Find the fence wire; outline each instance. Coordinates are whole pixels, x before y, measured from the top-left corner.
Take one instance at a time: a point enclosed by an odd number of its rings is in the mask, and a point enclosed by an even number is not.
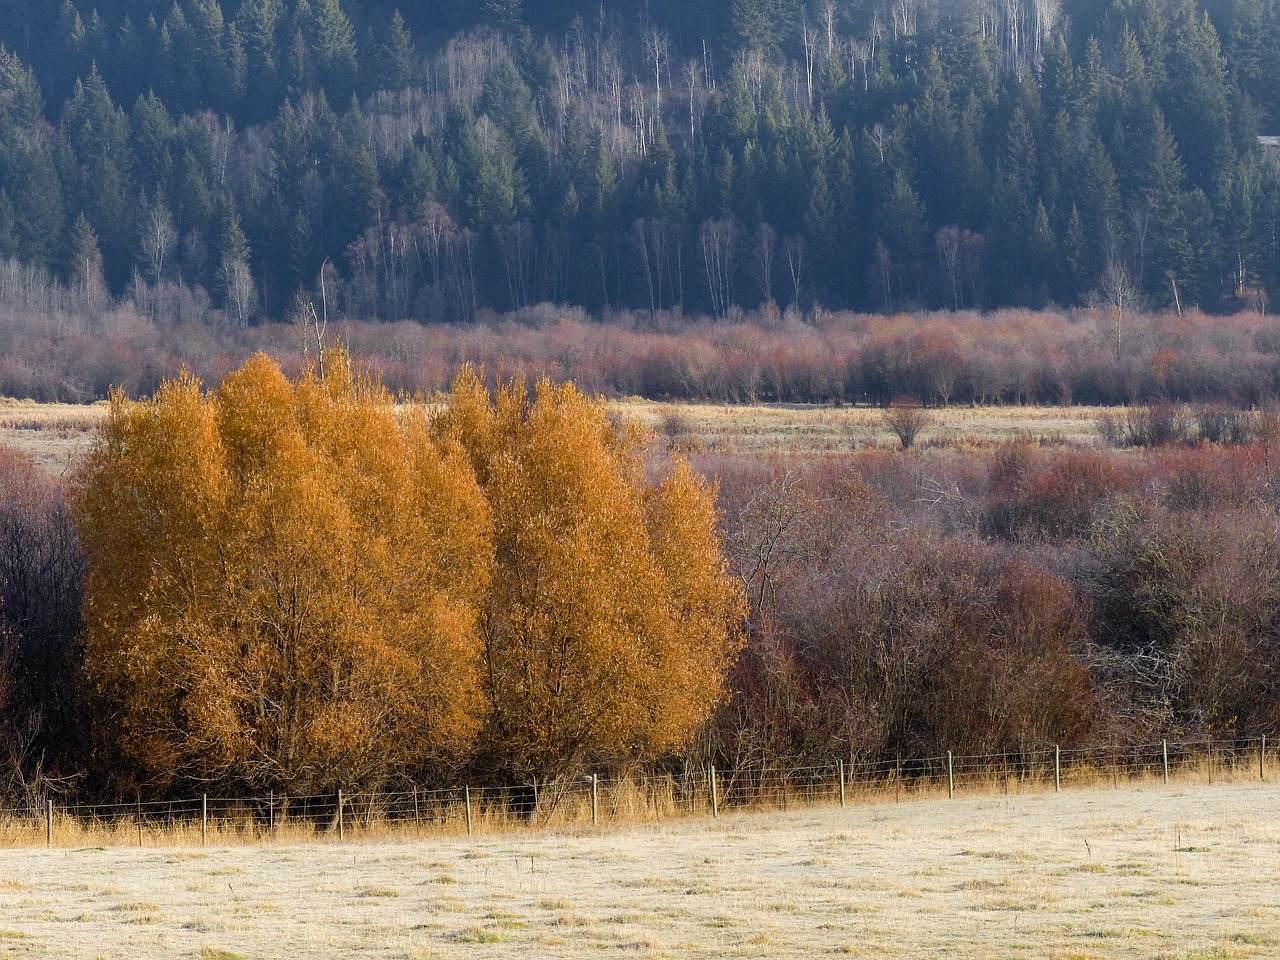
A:
[[[886,759],[851,758],[792,766],[762,762],[733,769],[690,767],[675,772],[641,771],[618,775],[585,774],[524,786],[419,785],[395,790],[356,790],[304,796],[202,797],[97,804],[61,802],[51,797],[31,806],[0,808],[0,843],[72,844],[82,835],[106,842],[201,843],[239,838],[251,840],[325,838],[344,839],[398,831],[435,831],[470,835],[481,830],[534,828],[715,815],[737,810],[843,805],[870,800],[1056,791],[1068,787],[1114,785],[1149,779],[1212,782],[1266,779],[1280,761],[1274,741],[1264,738],[1101,745],[1063,750],[1051,744],[1007,752]]]

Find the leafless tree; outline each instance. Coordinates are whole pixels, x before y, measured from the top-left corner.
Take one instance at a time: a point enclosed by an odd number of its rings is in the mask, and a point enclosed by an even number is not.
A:
[[[792,305],[799,307],[804,276],[805,255],[807,247],[804,238],[800,236],[789,236],[784,239],[784,250],[787,260],[789,274],[792,282],[793,292]]]
[[[736,227],[731,219],[705,221],[700,230],[700,242],[713,309],[716,316],[723,319],[732,303],[733,261]]]
[[[164,278],[166,266],[171,256],[178,239],[178,234],[169,211],[163,200],[157,199],[144,216],[141,239],[141,245],[144,262],[152,282],[158,284]]]
[[[1121,358],[1122,354],[1124,326],[1127,314],[1137,309],[1140,293],[1136,280],[1122,257],[1114,251],[1108,258],[1100,278],[1100,292],[1111,310],[1115,321],[1115,352],[1117,363]]]
[[[662,75],[669,70],[670,36],[666,31],[658,28],[652,28],[644,32],[643,43],[646,59],[652,70],[655,89],[655,114],[660,122],[662,107]]]
[[[755,254],[755,272],[763,300],[767,302],[773,299],[773,271],[777,245],[777,234],[771,225],[763,222],[757,230]]]
[[[229,258],[223,262],[219,276],[224,291],[227,305],[239,329],[245,328],[258,306],[257,291],[249,264],[242,260]]]

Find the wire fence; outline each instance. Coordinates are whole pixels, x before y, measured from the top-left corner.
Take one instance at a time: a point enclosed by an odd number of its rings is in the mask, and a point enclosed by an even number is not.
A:
[[[507,787],[455,786],[387,791],[342,791],[312,796],[202,797],[103,804],[63,803],[50,797],[34,805],[0,808],[0,846],[109,844],[198,845],[313,839],[344,840],[423,832],[472,836],[483,831],[600,825],[693,816],[719,816],[730,811],[804,808],[970,795],[1045,793],[1076,787],[1119,786],[1141,780],[1167,783],[1265,781],[1279,760],[1274,742],[1264,737],[1223,741],[1156,742],[1067,749],[1047,745],[1021,751],[865,761],[843,760],[800,766],[758,763],[736,769],[691,766],[674,773],[637,772],[616,776],[588,775],[562,778],[538,785]]]

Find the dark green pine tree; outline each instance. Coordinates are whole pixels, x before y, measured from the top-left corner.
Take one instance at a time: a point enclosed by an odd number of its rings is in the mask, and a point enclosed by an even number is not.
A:
[[[878,236],[886,262],[878,265],[891,308],[900,308],[908,302],[919,302],[921,295],[919,284],[919,272],[923,258],[926,240],[925,211],[919,197],[905,174],[898,170],[894,176],[892,190],[882,208],[876,224]]]
[[[836,216],[836,207],[824,168],[819,165],[810,179],[809,194],[804,223],[804,237],[812,258],[815,282],[818,286],[817,294],[821,299],[830,295],[826,287],[830,278],[834,277],[839,264],[841,252],[838,247],[838,224]]]
[[[18,221],[18,231],[23,259],[39,265],[52,266],[65,222],[63,189],[50,152],[44,149],[26,151],[22,172],[15,184],[14,203]]]
[[[523,5],[522,0],[483,0],[483,12],[485,20],[494,27],[506,33],[513,33],[519,30],[523,24]]]
[[[21,251],[17,228],[17,215],[13,204],[6,190],[0,188],[0,261],[18,257]]]
[[[1056,295],[1060,303],[1067,304],[1078,302],[1097,276],[1097,269],[1087,241],[1083,221],[1076,205],[1072,204],[1061,246],[1061,276]]]
[[[750,49],[773,53],[778,50],[782,39],[790,36],[797,14],[797,5],[791,0],[732,0],[730,18],[732,36],[740,49]]]
[[[417,56],[412,37],[398,8],[384,29],[378,41],[374,83],[379,89],[397,91],[409,86],[415,81],[417,74]]]
[[[189,51],[192,58],[192,67],[201,89],[192,92],[192,103],[226,113],[238,98],[229,56],[226,22],[218,0],[189,0],[191,37]]]
[[[265,120],[274,113],[282,93],[281,66],[282,60],[279,44],[279,34],[285,19],[283,0],[242,0],[236,22],[238,33],[243,39],[247,77],[252,81],[252,94],[245,99],[245,111],[249,120]]]
[[[348,101],[357,89],[358,69],[354,28],[342,8],[339,0],[314,0],[314,21],[313,32],[317,76],[331,102],[340,104]]]
[[[161,99],[153,93],[137,98],[130,118],[131,140],[134,154],[137,162],[136,173],[138,180],[145,189],[154,190],[157,185],[169,182],[173,169],[172,150],[177,131],[176,125]]]
[[[411,217],[415,215],[422,205],[438,191],[439,175],[432,153],[424,143],[414,143],[407,148],[402,156],[389,185],[396,205],[402,212]]]
[[[80,204],[99,238],[105,260],[108,279],[116,289],[122,288],[133,267],[133,223],[131,213],[132,154],[129,148],[129,127],[127,118],[115,105],[100,74],[93,67],[87,80],[78,83],[65,108],[61,128],[76,166],[73,175],[77,181]]]
[[[1179,146],[1189,183],[1206,190],[1213,189],[1216,171],[1230,165],[1233,159],[1230,112],[1225,65],[1221,57],[1217,35],[1207,16],[1198,16],[1194,7],[1188,3],[1182,8],[1177,26],[1172,36],[1173,53],[1167,65],[1169,80],[1161,101],[1165,116]]]

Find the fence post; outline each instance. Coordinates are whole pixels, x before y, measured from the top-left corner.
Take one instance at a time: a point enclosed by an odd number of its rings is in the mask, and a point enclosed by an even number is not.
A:
[[[841,758],[838,762],[839,784],[839,792],[840,806],[842,809],[846,808],[846,791],[844,761]]]
[[[591,777],[592,822],[593,826],[598,826],[598,775],[593,773]]]
[[[340,841],[345,840],[345,830],[343,814],[343,796],[342,789],[338,787],[337,794],[337,821]]]
[[[467,833],[468,837],[473,837],[473,827],[472,810],[469,786],[464,786],[464,797],[466,817]]]
[[[201,824],[202,846],[207,848],[208,837],[207,822],[207,794],[202,794],[201,803]]]
[[[1266,735],[1262,734],[1259,758],[1259,772],[1260,780],[1265,780],[1265,765],[1266,743]]]
[[[1211,737],[1208,742],[1208,751],[1207,772],[1208,784],[1212,786],[1213,760],[1213,742]]]
[[[713,764],[710,768],[710,780],[712,809],[713,817],[718,817],[718,795],[716,775],[716,770]]]
[[[47,799],[46,812],[46,819],[47,847],[51,849],[53,846],[53,803],[52,799]]]
[[[1168,759],[1167,740],[1162,740],[1162,752],[1163,774],[1164,784],[1168,786],[1169,778],[1169,770]]]
[[[1060,747],[1055,744],[1054,749],[1054,762],[1055,784],[1055,793],[1060,793],[1061,787],[1060,764]]]
[[[951,750],[947,750],[947,771],[948,781],[949,799],[954,799],[953,755]]]

